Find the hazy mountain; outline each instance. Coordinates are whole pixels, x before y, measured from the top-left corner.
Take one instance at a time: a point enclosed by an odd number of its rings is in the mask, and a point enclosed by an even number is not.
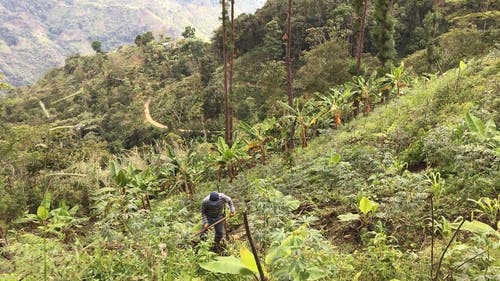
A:
[[[21,85],[33,82],[50,68],[62,65],[66,56],[77,53],[84,54],[92,52],[91,43],[95,40],[101,41],[104,50],[109,50],[125,44],[132,44],[137,35],[149,31],[174,37],[180,36],[186,25],[194,26],[199,37],[208,38],[219,23],[220,5],[218,0],[29,0],[0,0],[0,73],[4,73],[8,82],[14,85]],[[238,13],[244,12],[251,13],[264,4],[265,0],[247,0],[235,4]]]

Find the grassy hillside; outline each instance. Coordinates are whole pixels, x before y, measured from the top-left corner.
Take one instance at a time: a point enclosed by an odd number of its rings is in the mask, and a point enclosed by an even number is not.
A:
[[[258,274],[245,236],[244,213],[248,215],[249,225],[260,261],[269,280],[497,280],[500,276],[500,169],[499,92],[500,51],[498,47],[498,16],[493,2],[477,6],[474,1],[451,1],[436,12],[419,1],[398,2],[394,9],[423,15],[399,13],[397,34],[418,36],[397,42],[398,56],[385,74],[369,35],[361,76],[354,75],[351,33],[354,7],[341,0],[328,1],[306,0],[295,2],[294,34],[292,47],[295,101],[293,108],[284,104],[286,75],[282,44],[285,1],[272,0],[255,14],[237,18],[235,76],[231,100],[234,112],[234,142],[229,146],[223,138],[223,74],[220,58],[219,29],[210,44],[194,37],[177,40],[142,37],[135,45],[93,55],[68,57],[63,68],[52,70],[33,86],[14,89],[0,99],[0,280],[254,280]],[[233,198],[239,212],[228,220],[225,247],[219,251],[212,248],[211,239],[201,242],[196,232],[200,230],[200,201],[212,190],[220,190]],[[290,148],[289,127],[295,126],[294,149]],[[414,48],[421,49],[405,57]]]
[[[321,280],[352,280],[354,275],[361,280],[424,280],[429,274],[431,236],[430,225],[432,196],[436,231],[434,238],[435,263],[462,218],[472,221],[463,226],[442,261],[439,280],[449,274],[462,279],[483,278],[493,281],[500,273],[497,226],[498,214],[472,201],[483,202],[487,197],[498,204],[500,187],[499,131],[490,126],[486,131],[478,131],[475,125],[488,120],[499,122],[498,82],[500,66],[499,53],[492,53],[486,57],[469,63],[464,70],[452,69],[442,76],[414,83],[413,89],[400,98],[379,106],[368,116],[359,118],[312,141],[307,148],[301,148],[287,154],[276,154],[263,166],[241,166],[239,175],[231,183],[224,179],[220,186],[222,191],[232,196],[241,213],[229,222],[230,239],[225,254],[239,256],[239,249],[244,245],[241,211],[250,213],[251,228],[267,271],[278,280],[310,280],[302,276],[317,274]],[[15,279],[22,275],[42,278],[44,249],[40,246],[47,244],[47,273],[57,279],[96,277],[109,279],[136,278],[178,280],[250,280],[244,276],[210,273],[197,266],[214,257],[207,243],[193,244],[197,239],[193,234],[198,228],[199,202],[206,193],[217,188],[218,184],[208,179],[198,184],[196,194],[187,201],[183,195],[165,196],[166,173],[193,155],[202,156],[204,149],[200,146],[192,148],[195,154],[183,154],[179,147],[173,155],[165,144],[158,144],[153,151],[131,152],[103,171],[98,162],[89,161],[97,151],[87,153],[86,160],[68,170],[76,174],[85,174],[86,178],[61,176],[49,189],[58,200],[64,192],[71,196],[83,196],[77,192],[87,192],[94,220],[90,229],[78,229],[87,220],[63,206],[53,212],[46,227],[40,227],[35,236],[20,229],[11,231],[1,266],[12,274],[3,277]],[[142,179],[151,195],[150,211],[141,207],[137,191],[132,190]],[[363,215],[357,205],[363,196],[380,205],[376,210]],[[128,181],[125,193],[117,176],[120,169]],[[361,220],[342,221],[341,215],[360,214]],[[478,118],[474,124],[466,120],[467,112]],[[69,191],[65,186],[75,186],[77,190]],[[486,225],[479,225],[474,219],[480,219]],[[34,219],[27,216],[20,223]]]
[[[92,52],[91,43],[95,40],[102,42],[103,50],[111,50],[126,44],[133,44],[135,37],[148,31],[152,31],[158,36],[180,37],[186,26],[191,26],[195,28],[199,37],[208,39],[218,24],[219,3],[215,1],[158,1],[154,0],[144,1],[94,1],[84,0],[66,1],[58,0],[29,2],[9,0],[1,0],[0,5],[0,72],[6,75],[7,81],[16,86],[30,84],[34,82],[51,68],[63,65],[65,57],[76,54],[88,54]],[[261,1],[246,1],[238,7],[236,13],[247,12],[253,12],[263,4]]]

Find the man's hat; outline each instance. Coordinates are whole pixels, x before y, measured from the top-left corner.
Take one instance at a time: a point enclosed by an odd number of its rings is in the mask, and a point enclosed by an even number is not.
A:
[[[219,199],[219,194],[217,192],[213,191],[214,192],[211,192],[209,197],[210,201],[218,201]]]

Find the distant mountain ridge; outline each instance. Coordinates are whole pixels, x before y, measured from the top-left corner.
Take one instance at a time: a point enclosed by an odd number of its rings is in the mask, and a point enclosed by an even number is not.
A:
[[[200,38],[209,38],[212,32],[219,24],[220,5],[218,0],[76,0],[0,0],[0,73],[5,74],[8,82],[16,86],[34,83],[47,69],[63,65],[65,57],[74,54],[87,54],[92,52],[91,43],[95,40],[101,41],[104,50],[110,50],[126,44],[132,44],[137,35],[149,31],[174,37],[180,36],[185,26],[193,26]],[[247,0],[235,4],[237,12],[252,13],[264,4],[265,0]]]

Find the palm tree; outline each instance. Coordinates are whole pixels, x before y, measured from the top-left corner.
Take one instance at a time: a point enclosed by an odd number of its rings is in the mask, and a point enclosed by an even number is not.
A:
[[[253,139],[249,140],[245,139],[246,145],[246,151],[251,151],[256,149],[260,150],[261,155],[260,159],[262,164],[264,164],[267,157],[267,142],[272,138],[271,131],[275,128],[276,122],[276,118],[265,118],[262,123],[258,123],[253,126],[247,123],[242,121],[240,124],[240,130],[249,137]]]

